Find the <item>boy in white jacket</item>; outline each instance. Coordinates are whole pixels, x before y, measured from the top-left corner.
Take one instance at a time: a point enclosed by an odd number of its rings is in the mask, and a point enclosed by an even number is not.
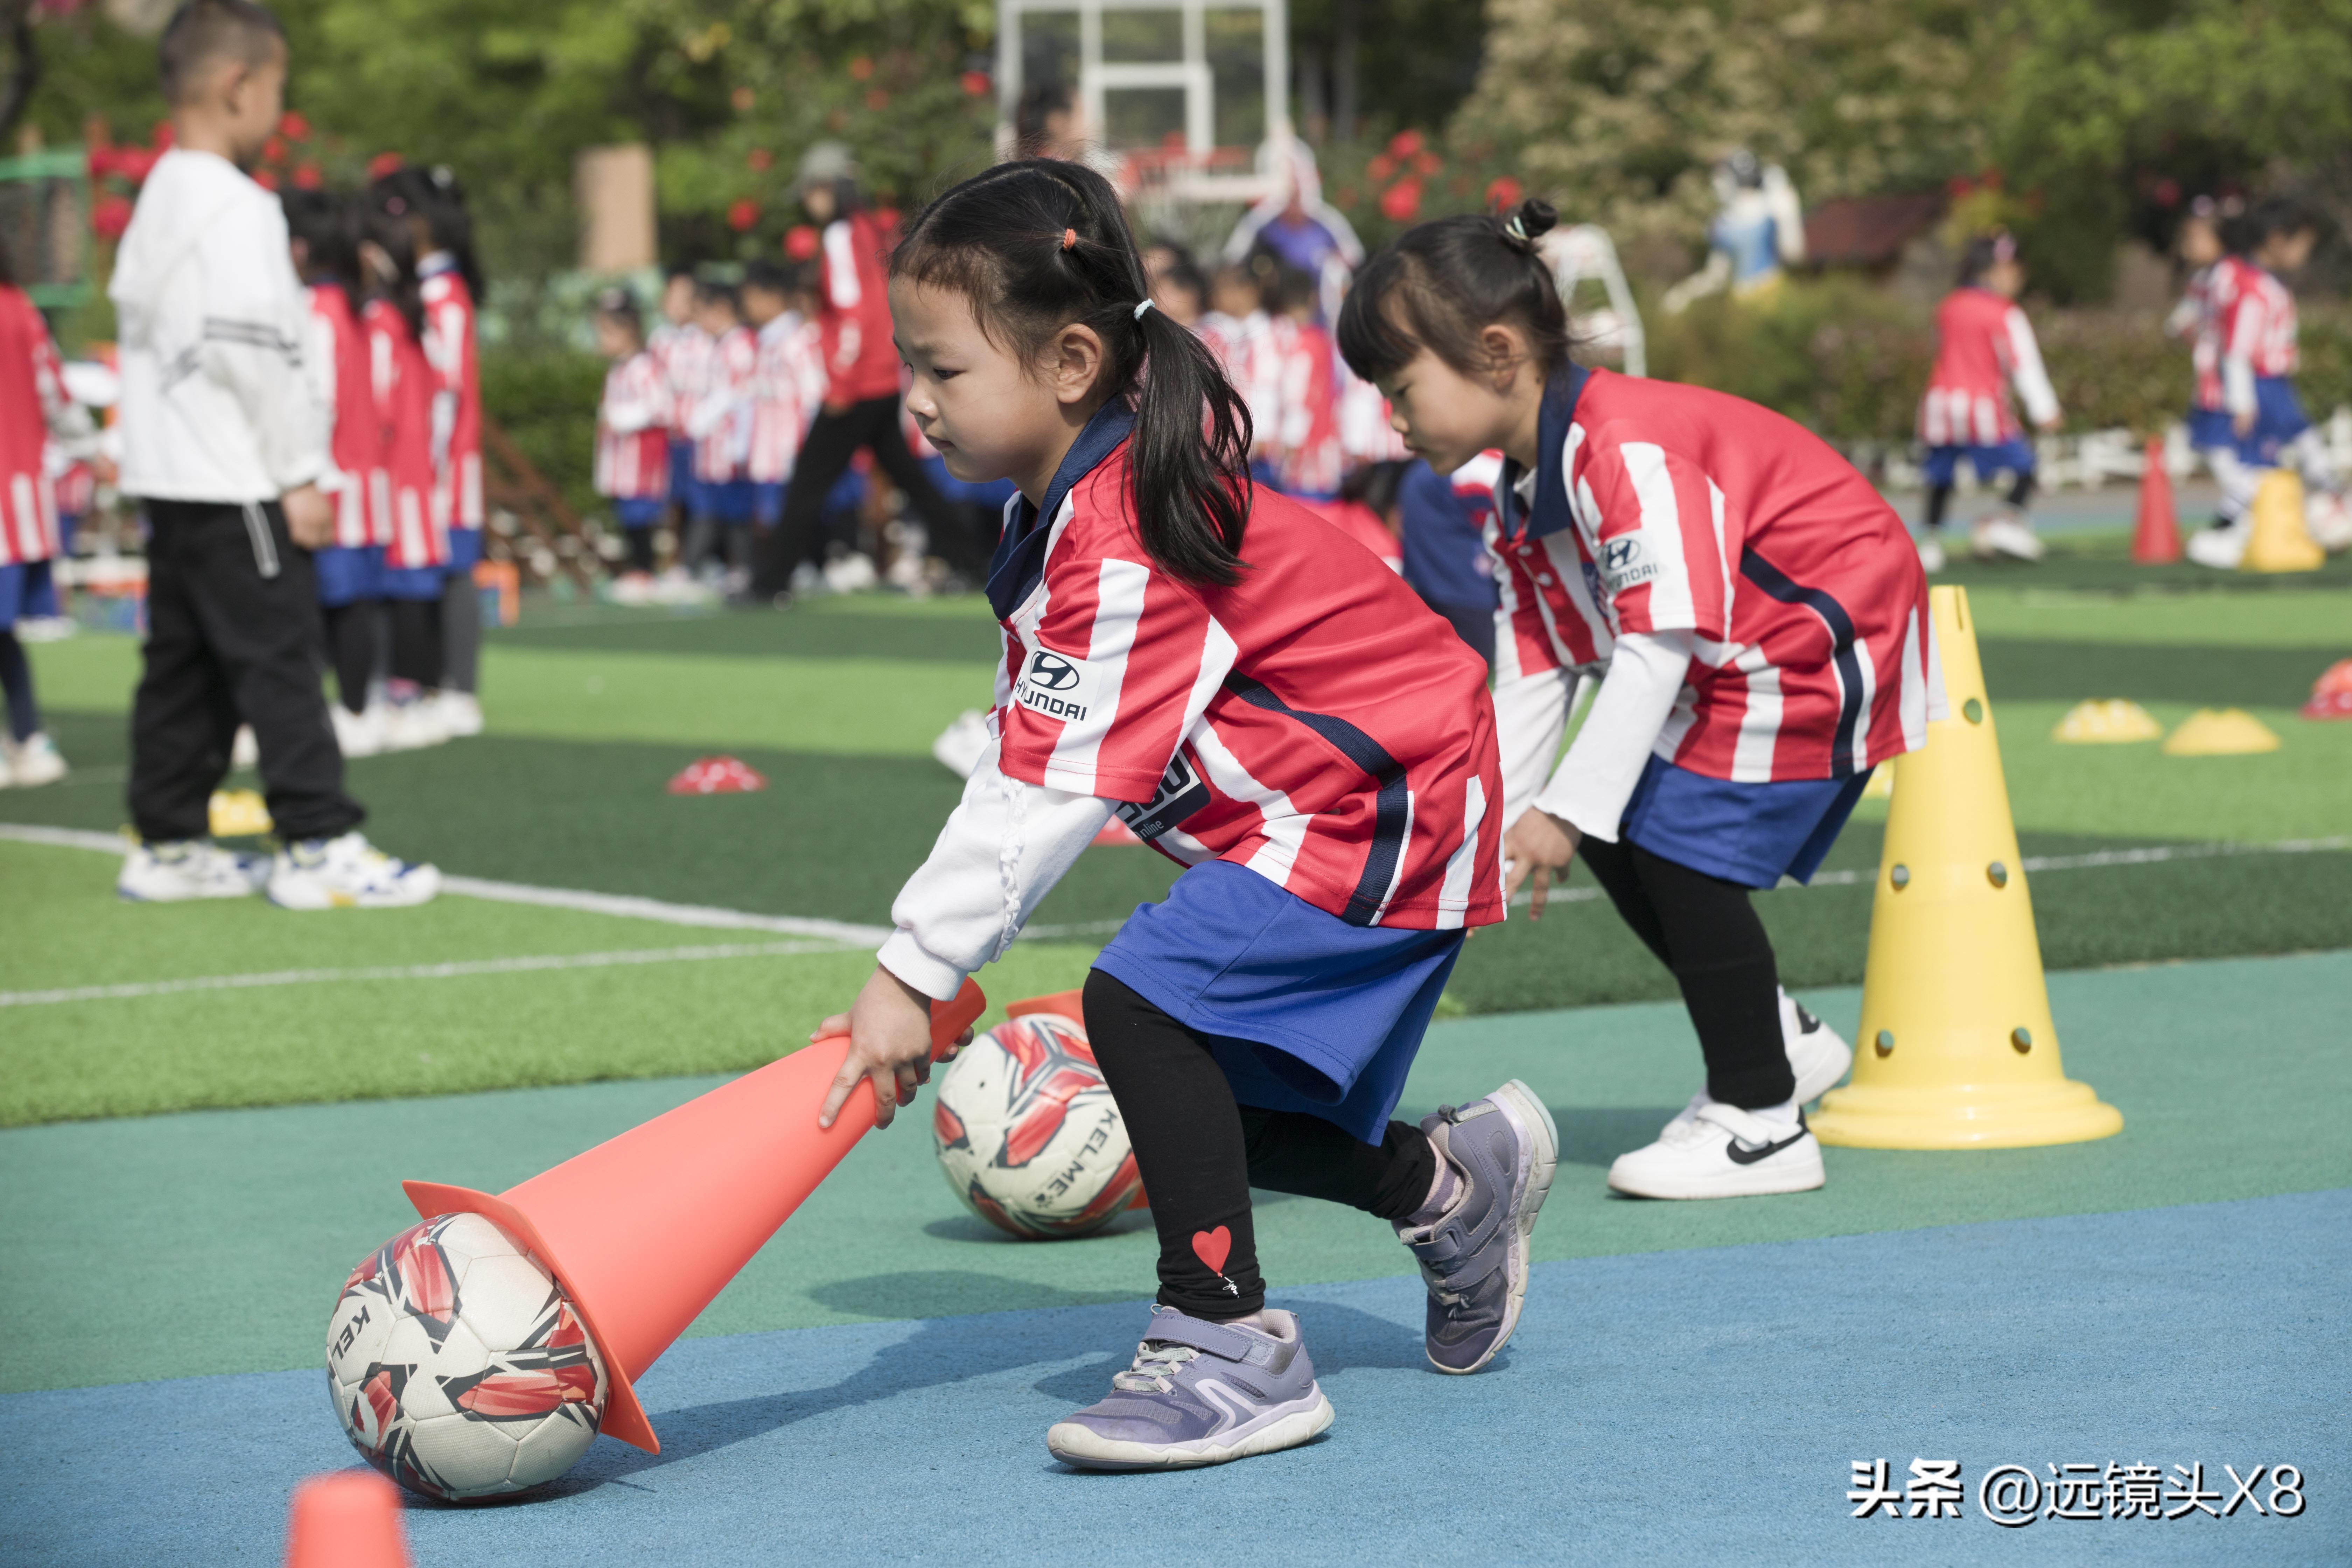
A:
[[[142,500],[149,521],[149,632],[134,710],[129,804],[142,842],[126,860],[117,889],[127,899],[164,901],[247,895],[265,883],[273,903],[301,910],[422,903],[438,889],[438,871],[381,855],[356,830],[364,812],[347,795],[316,661],[317,601],[309,552],[332,539],[332,507],[316,486],[327,467],[325,416],[300,372],[305,308],[278,201],[243,173],[278,127],[287,65],[286,41],[275,16],[249,0],[185,0],[164,28],[158,53],[175,141],[144,184],[109,287],[118,314],[122,384],[121,490]],[[208,797],[227,770],[233,734],[241,721],[254,727],[268,805],[283,845],[273,863],[231,854],[208,841]]]

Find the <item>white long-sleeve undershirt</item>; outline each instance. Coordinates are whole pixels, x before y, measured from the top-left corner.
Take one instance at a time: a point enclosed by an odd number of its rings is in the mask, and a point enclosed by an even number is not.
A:
[[[998,744],[992,741],[966,784],[961,801],[943,827],[929,858],[905,884],[891,908],[896,932],[878,950],[879,964],[916,989],[940,1001],[953,997],[967,975],[1003,955],[1043,900],[1110,818],[1114,802],[1024,783],[1000,772]]]
[[[1625,633],[1615,639],[1611,662],[1583,724],[1551,778],[1528,804],[1573,824],[1585,836],[1615,843],[1625,808],[1683,687],[1696,647],[1695,633]]]
[[[1499,679],[1492,690],[1504,807],[1501,820],[1506,830],[1519,818],[1549,777],[1559,758],[1561,738],[1583,680],[1600,679],[1597,675],[1581,676],[1574,668],[1559,668]]]

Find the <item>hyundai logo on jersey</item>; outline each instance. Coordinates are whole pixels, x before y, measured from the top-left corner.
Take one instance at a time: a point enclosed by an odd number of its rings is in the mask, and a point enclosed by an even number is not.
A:
[[[1070,722],[1084,721],[1093,703],[1096,672],[1089,663],[1040,648],[1032,654],[1013,690],[1015,701],[1041,714]]]
[[[1612,596],[1631,587],[1656,577],[1659,574],[1659,564],[1648,555],[1639,536],[1626,535],[1602,542],[1599,574],[1607,594]]]

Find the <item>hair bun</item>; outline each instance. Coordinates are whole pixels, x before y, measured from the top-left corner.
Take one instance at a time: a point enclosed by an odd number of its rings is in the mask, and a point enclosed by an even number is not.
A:
[[[1558,211],[1551,204],[1537,197],[1528,197],[1503,223],[1503,237],[1506,243],[1517,249],[1532,255],[1538,240],[1558,225]]]

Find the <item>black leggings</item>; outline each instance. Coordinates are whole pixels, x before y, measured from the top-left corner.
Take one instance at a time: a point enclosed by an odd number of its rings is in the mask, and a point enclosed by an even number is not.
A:
[[[1745,887],[1678,864],[1627,842],[1607,843],[1587,837],[1578,850],[1626,922],[1676,978],[1698,1035],[1707,1070],[1707,1091],[1714,1099],[1746,1110],[1779,1105],[1790,1100],[1796,1089],[1781,1030],[1775,956]]]
[[[379,601],[362,601],[326,608],[323,613],[329,658],[336,674],[341,701],[354,715],[365,710],[369,687],[377,661],[381,605]]]
[[[40,730],[41,726],[28,661],[13,627],[0,630],[0,693],[5,693],[8,730],[12,739],[20,744]]]
[[[1230,1319],[1257,1311],[1265,1303],[1265,1286],[1255,1251],[1250,1197],[1251,1186],[1341,1203],[1393,1222],[1414,1213],[1427,1196],[1435,1171],[1433,1148],[1417,1127],[1391,1121],[1381,1145],[1366,1144],[1319,1116],[1239,1105],[1211,1049],[1213,1037],[1193,1031],[1113,976],[1096,969],[1084,988],[1084,1009],[1091,1047],[1122,1114],[1149,1198],[1160,1245],[1158,1301],[1206,1320]],[[1227,1245],[1221,1267],[1211,1267],[1220,1229]]]
[[[409,680],[426,690],[438,689],[443,680],[445,650],[442,624],[442,601],[436,599],[394,599],[392,605],[391,673],[394,679]]]
[[[993,543],[992,536],[983,545],[970,520],[970,509],[948,501],[907,447],[900,426],[900,400],[896,395],[856,403],[839,412],[821,412],[812,426],[796,458],[779,523],[762,552],[752,584],[753,597],[763,599],[786,588],[794,567],[803,563],[821,563],[824,552],[822,528],[826,500],[860,447],[871,449],[876,463],[902,491],[926,525],[933,551],[959,571],[983,575]]]
[[[1954,489],[1951,484],[1930,487],[1927,493],[1927,523],[1930,529],[1941,528]],[[2035,475],[2031,470],[2015,474],[2006,499],[2006,506],[2021,511],[2024,509],[2035,488]]]

